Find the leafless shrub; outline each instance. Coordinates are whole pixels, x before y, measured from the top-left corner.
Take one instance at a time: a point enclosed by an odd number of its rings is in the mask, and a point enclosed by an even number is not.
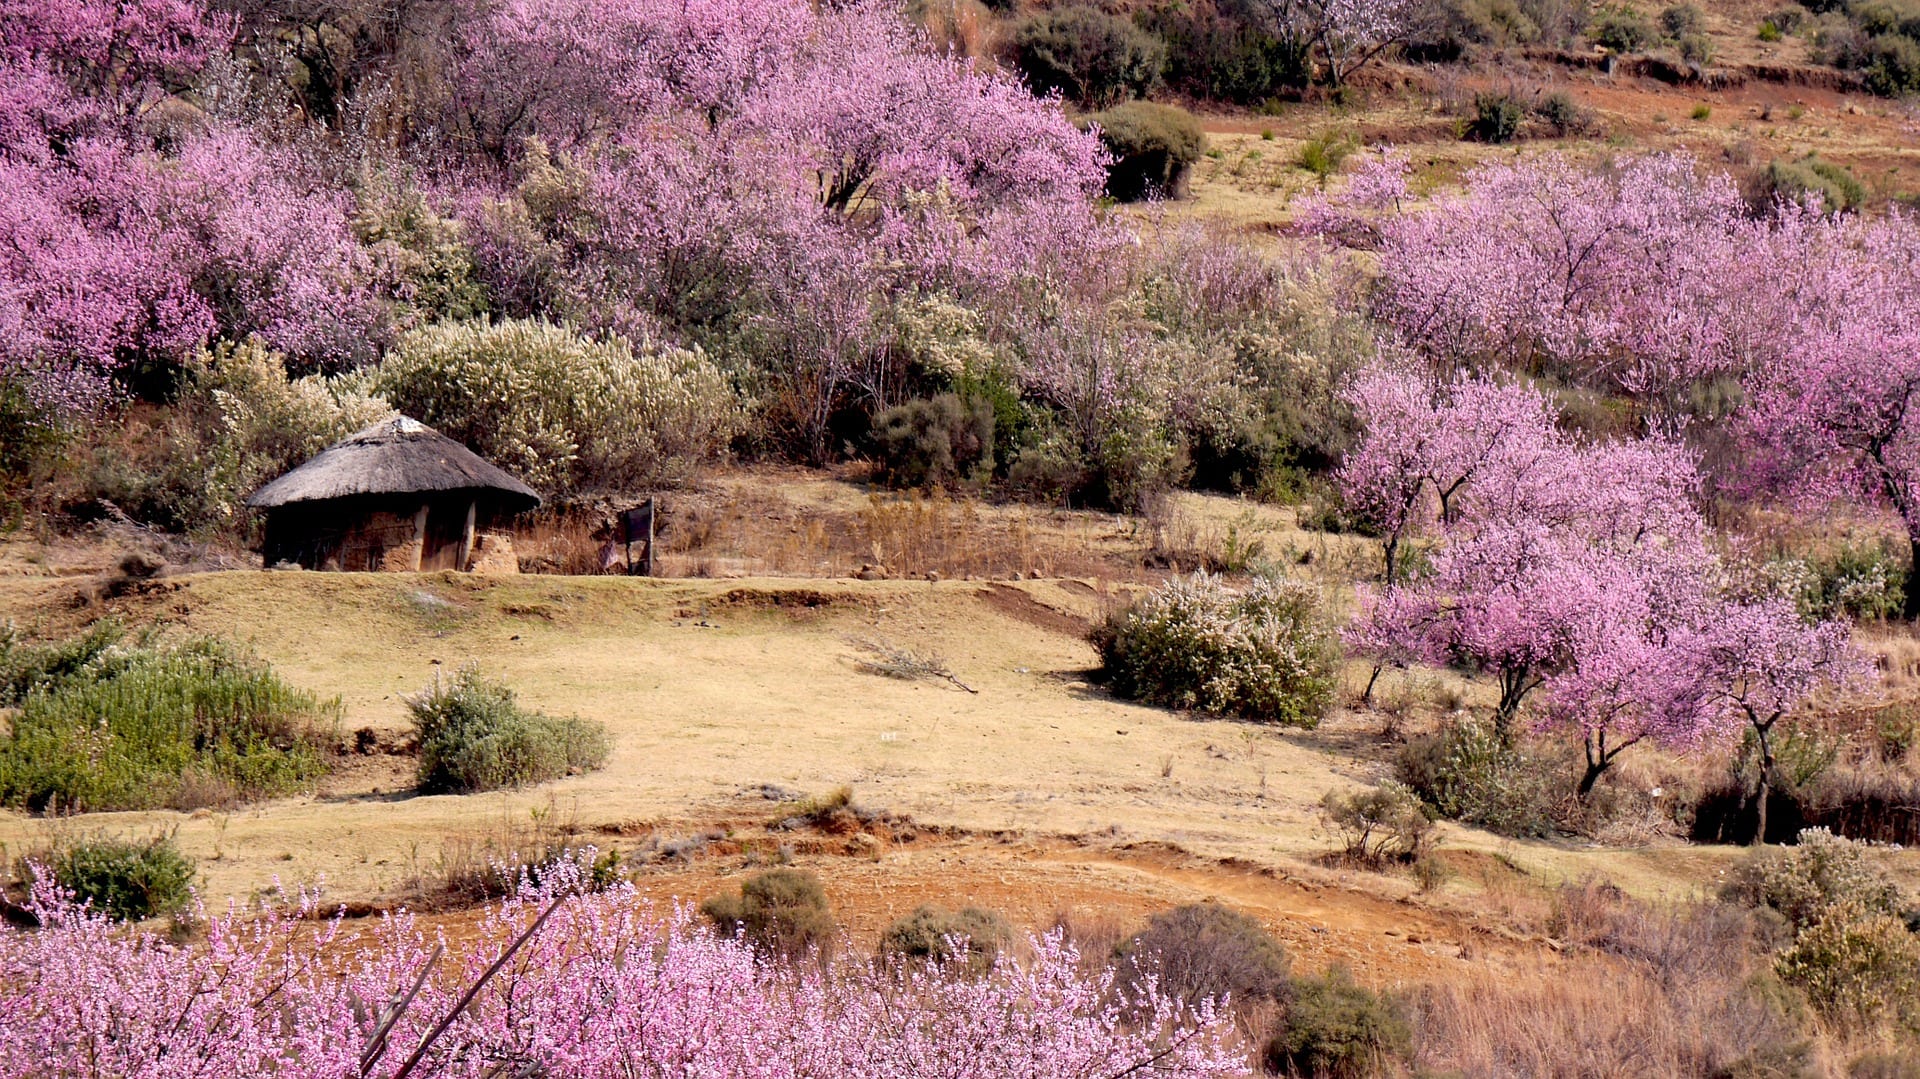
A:
[[[894,644],[879,639],[849,638],[849,644],[872,658],[856,660],[856,667],[863,672],[906,681],[946,681],[970,693],[978,692],[959,680],[940,655]]]

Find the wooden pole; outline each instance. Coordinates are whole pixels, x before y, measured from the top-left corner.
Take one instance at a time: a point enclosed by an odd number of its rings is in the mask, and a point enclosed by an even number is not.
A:
[[[470,500],[466,512],[462,538],[455,569],[466,572],[470,567],[475,538],[477,511],[477,500]]]

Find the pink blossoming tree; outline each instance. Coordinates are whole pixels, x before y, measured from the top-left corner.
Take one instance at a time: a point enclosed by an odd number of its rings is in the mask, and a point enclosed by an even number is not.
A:
[[[563,871],[485,912],[473,943],[455,959],[406,913],[386,918],[363,934],[349,934],[337,918],[310,934],[300,919],[318,912],[315,899],[260,912],[232,910],[210,920],[205,945],[178,948],[146,933],[128,933],[41,890],[32,908],[45,925],[35,932],[0,927],[0,1075],[469,1077],[542,1074],[576,1077],[707,1076],[716,1079],[876,1079],[904,1075],[983,1079],[1100,1079],[1120,1075],[1215,1079],[1248,1074],[1246,1049],[1211,1003],[1187,1007],[1149,984],[1137,993],[1120,991],[1111,967],[1085,972],[1078,956],[1057,934],[1033,940],[1031,961],[1000,964],[986,977],[929,965],[886,971],[856,962],[790,966],[758,956],[749,945],[694,926],[686,912],[657,913],[627,889],[579,895],[580,877]]]

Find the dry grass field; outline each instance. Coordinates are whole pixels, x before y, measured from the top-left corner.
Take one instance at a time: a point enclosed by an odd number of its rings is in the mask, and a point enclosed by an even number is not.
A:
[[[1505,964],[1559,961],[1541,935],[1554,886],[1599,877],[1640,896],[1686,898],[1707,892],[1739,852],[1657,839],[1610,847],[1579,841],[1515,841],[1443,824],[1440,882],[1328,868],[1319,799],[1387,775],[1388,716],[1343,709],[1317,731],[1291,731],[1122,703],[1087,681],[1095,657],[1083,634],[1117,597],[1160,575],[1154,546],[1216,552],[1227,533],[1320,578],[1337,600],[1365,544],[1298,531],[1289,511],[1185,495],[1160,515],[1159,539],[1114,517],[966,506],[991,528],[1034,514],[1019,560],[1076,563],[1102,576],[855,580],[843,575],[688,578],[330,574],[238,571],[163,576],[112,598],[56,557],[0,579],[0,616],[47,635],[108,615],[173,634],[225,634],[246,641],[295,685],[342,697],[341,766],[314,794],[227,811],[94,814],[61,822],[0,813],[0,843],[18,853],[66,832],[171,833],[202,865],[201,891],[212,900],[313,883],[356,910],[410,903],[434,908],[441,883],[515,852],[574,843],[618,851],[646,894],[694,902],[754,868],[782,861],[820,868],[848,931],[864,939],[924,901],[988,906],[1031,928],[1065,918],[1115,930],[1169,904],[1217,896],[1262,916],[1308,967],[1339,960],[1375,982],[1433,981]],[[404,697],[470,662],[503,679],[532,707],[604,721],[614,742],[606,769],[527,790],[458,796],[413,795]],[[860,543],[859,522],[879,507],[859,486],[816,477],[731,476],[712,485],[777,534],[789,512]],[[886,650],[938,661],[953,677],[890,678],[872,669]],[[789,821],[798,804],[847,787],[857,812],[810,823]],[[1380,698],[1435,692],[1434,684],[1401,679]],[[718,534],[707,541],[722,566],[735,558]],[[1906,874],[1920,869],[1920,855],[1900,855]],[[1350,699],[1367,672],[1347,671]]]

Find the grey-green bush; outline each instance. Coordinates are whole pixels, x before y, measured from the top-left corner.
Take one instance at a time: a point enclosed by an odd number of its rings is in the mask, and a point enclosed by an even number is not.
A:
[[[1601,46],[1615,52],[1626,53],[1644,50],[1659,37],[1655,29],[1632,6],[1618,6],[1604,9],[1595,16],[1589,29],[1592,39]]]
[[[793,959],[828,946],[836,928],[824,889],[817,875],[801,870],[779,868],[758,873],[743,882],[738,892],[717,894],[701,904],[701,912],[720,932],[742,938],[768,954]]]
[[[968,906],[957,911],[924,904],[891,924],[882,934],[879,945],[880,955],[947,964],[958,960],[973,973],[984,973],[991,969],[999,956],[1012,942],[1012,931],[1003,919],[991,912]]]
[[[1037,13],[1015,25],[1007,51],[1012,66],[1036,93],[1059,92],[1064,98],[1086,108],[1101,109],[1148,93],[1158,84],[1167,54],[1161,42],[1129,20],[1088,5],[1071,5]]]
[[[1307,43],[1294,35],[1276,33],[1255,5],[1258,0],[1218,0],[1210,4],[1166,4],[1145,12],[1146,25],[1166,43],[1165,79],[1171,87],[1198,98],[1244,105],[1260,105],[1276,95],[1304,89],[1310,81],[1311,67]]]
[[[1301,727],[1315,727],[1330,706],[1340,654],[1337,636],[1325,617],[1317,588],[1273,575],[1258,575],[1243,593],[1230,590],[1221,579],[1201,571],[1189,577],[1176,577],[1109,618],[1091,634],[1102,660],[1102,672],[1115,695],[1152,704],[1191,709]]]
[[[1378,866],[1391,862],[1411,862],[1422,854],[1433,826],[1427,808],[1413,791],[1399,782],[1389,781],[1374,787],[1346,793],[1328,791],[1321,803],[1322,818],[1342,840],[1344,857],[1363,866]]]
[[[1510,93],[1481,92],[1475,95],[1473,114],[1466,126],[1466,136],[1474,140],[1494,144],[1508,143],[1519,137],[1527,112],[1526,105]]]
[[[1154,914],[1146,928],[1122,943],[1118,950],[1120,978],[1133,984],[1152,976],[1164,992],[1190,1004],[1229,997],[1237,1004],[1259,1001],[1285,1001],[1289,994],[1290,959],[1284,947],[1256,919],[1213,901],[1181,906]]]
[[[1842,165],[1811,156],[1794,162],[1772,161],[1760,177],[1757,194],[1760,200],[1769,203],[1777,197],[1810,205],[1816,197],[1824,211],[1835,213],[1857,209],[1866,201],[1866,190],[1861,181]]]
[[[1903,33],[1880,33],[1870,41],[1867,52],[1866,75],[1869,88],[1881,96],[1902,97],[1920,93],[1920,43]]]
[[[146,842],[106,839],[85,840],[55,850],[48,860],[33,867],[35,872],[46,872],[57,886],[97,912],[117,921],[134,921],[178,912],[187,906],[196,869],[194,862],[177,848],[167,835]]]
[[[1806,829],[1792,847],[1756,850],[1734,868],[1722,890],[1722,899],[1776,912],[1797,930],[1812,926],[1838,904],[1851,904],[1866,913],[1893,915],[1900,911],[1900,893],[1890,879],[1870,861],[1866,844],[1833,835],[1825,829]]]
[[[370,385],[396,408],[464,444],[546,493],[562,500],[595,494],[642,490],[679,480],[722,454],[743,423],[740,403],[729,378],[700,351],[632,343],[616,335],[593,337],[545,320],[436,324],[405,335],[371,374]]]
[[[1090,120],[1099,128],[1101,140],[1114,158],[1108,169],[1108,194],[1119,201],[1127,202],[1159,197],[1179,198],[1186,193],[1191,167],[1200,158],[1205,146],[1205,135],[1197,120],[1189,112],[1172,105],[1134,100],[1091,116]]]
[[[530,785],[601,767],[610,749],[604,725],[576,717],[556,718],[522,707],[510,687],[484,677],[475,666],[464,667],[446,684],[438,683],[407,701],[419,748],[418,784],[428,793],[460,793]]]
[[[12,641],[0,649],[19,708],[0,742],[0,804],[38,811],[94,811],[225,804],[291,793],[326,772],[326,749],[337,727],[340,705],[286,685],[268,666],[226,642],[211,637],[172,645],[148,637],[130,642],[111,629],[36,650]]]
[[[914,399],[875,416],[870,438],[881,478],[891,485],[904,487],[947,486],[982,483],[992,474],[995,419],[993,402],[981,397],[962,398],[955,394],[943,394],[930,398]]]
[[[1329,1079],[1354,1079],[1377,1074],[1392,1074],[1392,1065],[1406,1060],[1412,1053],[1412,1031],[1401,1006],[1393,999],[1359,986],[1345,968],[1337,965],[1322,976],[1298,980],[1284,1020],[1265,1045],[1262,1060],[1271,1074],[1325,1077]]]
[[[1690,35],[1702,33],[1704,29],[1704,14],[1699,7],[1691,3],[1683,3],[1666,7],[1661,13],[1660,20],[1662,29],[1667,37],[1678,40]]]
[[[1552,830],[1550,780],[1552,766],[1504,743],[1491,726],[1469,717],[1431,734],[1413,738],[1399,751],[1394,762],[1398,779],[1444,817],[1510,836],[1541,836]]]

